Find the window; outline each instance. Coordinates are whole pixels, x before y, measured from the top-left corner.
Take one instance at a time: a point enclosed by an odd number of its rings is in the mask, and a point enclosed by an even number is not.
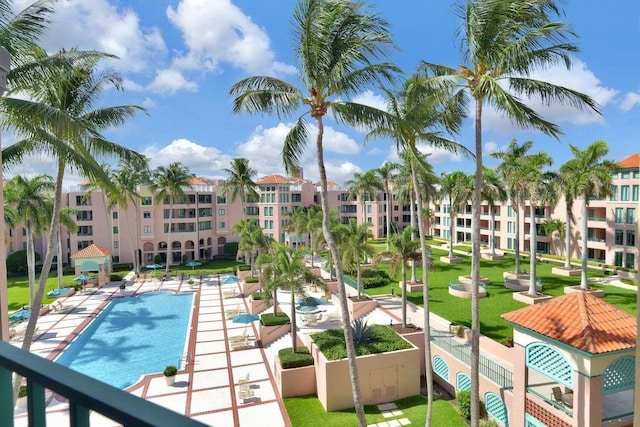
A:
[[[212,203],[212,196],[210,195],[198,195],[198,203]]]
[[[211,217],[212,215],[212,209],[210,208],[199,208],[198,215],[200,217]]]
[[[86,236],[93,235],[92,228],[92,226],[80,226],[79,228],[78,226],[78,231],[77,235],[80,236]]]
[[[634,224],[635,222],[635,208],[627,208],[627,212],[626,223],[629,224]]]
[[[639,199],[639,185],[633,185],[632,188],[632,201],[638,201]]]
[[[513,207],[510,205],[508,206],[507,207],[507,215],[508,217],[512,217],[515,216],[513,211]]]
[[[202,221],[198,223],[198,226],[199,230],[208,230],[212,229],[212,225],[211,221]]]
[[[118,219],[118,213],[117,211],[113,211],[112,214],[112,218],[114,219]]]
[[[217,196],[216,199],[216,203],[219,204],[226,204],[226,197],[224,196]]]
[[[76,216],[77,221],[92,221],[93,219],[93,215],[92,211],[81,211],[77,213]]]
[[[152,227],[148,225],[145,225],[143,228],[143,233],[148,234],[152,233]]]
[[[151,211],[143,211],[143,218],[147,219],[151,218]]]
[[[624,231],[619,229],[616,229],[615,232],[615,245],[619,245],[620,246],[624,244],[624,240],[623,242],[624,236]]]
[[[633,174],[633,178],[640,178],[640,171],[634,171]]]
[[[615,208],[615,223],[623,223],[624,221],[624,209],[622,208]]]
[[[621,178],[624,179],[629,179],[630,177],[630,171],[623,171],[621,174]]]
[[[254,206],[249,206],[245,208],[246,215],[249,216],[255,216],[259,215],[259,208]]]
[[[370,214],[372,213],[372,205],[367,205],[367,213]]]
[[[612,179],[618,179],[619,173],[617,172],[613,172],[612,175]]]
[[[226,227],[226,226],[225,222],[219,222],[218,224],[218,228],[221,229],[225,229]]]
[[[618,267],[622,267],[623,261],[623,252],[615,252],[614,257],[614,265]]]
[[[610,200],[613,201],[617,201],[618,199],[618,186],[612,186],[611,189],[612,192],[611,193]]]
[[[113,234],[117,234],[119,233],[119,229],[118,226],[113,226]]]
[[[115,240],[114,239],[113,245],[114,249],[118,249],[119,247],[119,241]]]
[[[635,257],[633,253],[626,253],[625,267],[628,268],[634,268],[634,265]]]
[[[218,210],[218,215],[220,216],[224,216],[225,214],[225,209],[221,208],[219,209]]]
[[[148,205],[152,205],[152,197],[150,196],[146,196],[141,198],[141,203],[143,206]]]
[[[629,186],[627,185],[622,185],[621,188],[620,197],[621,201],[629,201]]]
[[[76,196],[76,206],[90,206],[92,205],[91,200],[91,196],[87,195],[83,196]]]
[[[636,242],[635,241],[635,230],[627,230],[626,235],[626,245],[631,247],[635,246]]]
[[[291,196],[291,201],[294,203],[299,203],[302,201],[301,198],[301,194],[297,193],[292,193]]]

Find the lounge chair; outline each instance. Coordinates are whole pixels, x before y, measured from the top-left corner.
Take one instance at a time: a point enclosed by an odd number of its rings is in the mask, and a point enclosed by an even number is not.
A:
[[[238,398],[244,401],[245,400],[250,399],[254,397],[254,391],[251,389],[247,387],[248,388],[243,388],[241,387],[238,393]]]
[[[229,336],[229,341],[231,342],[235,342],[246,341],[248,338],[248,330],[246,327],[241,335],[231,336]]]
[[[240,384],[242,390],[243,385],[244,386],[248,386],[248,383],[250,378],[250,374],[249,373],[245,373],[247,374],[243,377],[239,378],[238,383],[239,384]]]
[[[551,396],[554,401],[559,404],[566,407],[571,408],[573,407],[573,393],[563,393],[560,387],[552,387],[552,394]]]
[[[223,297],[224,299],[233,298],[237,296],[237,290],[233,289],[231,290],[223,291]]]
[[[58,314],[62,314],[67,313],[73,310],[75,308],[71,305],[64,305],[58,300],[57,300],[52,303],[49,306],[52,312]]]
[[[231,350],[237,350],[247,348],[251,346],[249,341],[249,337],[247,336],[246,338],[238,340],[231,341],[229,342]]]

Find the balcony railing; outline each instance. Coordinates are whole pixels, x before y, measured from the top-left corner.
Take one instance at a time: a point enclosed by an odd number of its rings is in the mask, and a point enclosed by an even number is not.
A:
[[[202,427],[206,425],[160,406],[69,369],[63,366],[25,351],[5,342],[0,341],[0,425],[4,427],[14,427],[13,412],[12,375],[13,371],[27,379],[27,395],[28,425],[32,427],[45,427],[46,421],[45,388],[69,399],[69,426],[74,427],[90,426],[90,411],[96,412],[122,425],[146,427],[165,426]]]

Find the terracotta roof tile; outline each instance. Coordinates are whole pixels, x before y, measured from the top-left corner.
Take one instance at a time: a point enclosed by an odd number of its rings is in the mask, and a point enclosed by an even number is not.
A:
[[[207,184],[206,180],[201,177],[191,177],[188,182],[192,185],[205,185]]]
[[[617,165],[622,168],[639,168],[640,166],[640,153],[637,153],[627,157],[621,161],[617,162]]]
[[[515,324],[586,352],[596,354],[632,348],[636,347],[636,318],[597,297],[585,292],[575,292],[502,315],[504,319]]]
[[[256,181],[256,184],[290,184],[291,180],[280,175],[268,175],[270,176],[263,177]]]
[[[100,257],[105,256],[111,254],[111,251],[105,248],[98,246],[94,244],[91,244],[70,257],[73,259],[82,258]]]

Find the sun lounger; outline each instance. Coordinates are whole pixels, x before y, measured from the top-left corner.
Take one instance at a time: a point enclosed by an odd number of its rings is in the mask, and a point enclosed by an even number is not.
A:
[[[254,397],[254,391],[249,388],[241,388],[238,393],[238,398],[244,401],[245,400],[249,399]]]
[[[235,342],[244,341],[248,339],[248,331],[246,327],[241,335],[231,336],[229,336],[229,341],[231,342]]]
[[[241,305],[237,305],[236,307],[225,310],[225,315],[226,319],[232,319],[232,318],[241,314],[245,313],[245,309],[244,311],[240,306]]]
[[[74,307],[71,305],[64,305],[58,300],[57,300],[52,303],[49,306],[52,312],[58,314],[62,314],[67,313],[73,310]]]
[[[236,350],[243,349],[251,347],[251,345],[248,337],[245,338],[240,340],[232,341],[229,342],[231,350]]]
[[[233,298],[237,296],[237,291],[235,289],[231,290],[223,291],[223,298],[225,299],[229,298]]]
[[[239,385],[240,384],[242,390],[243,385],[244,386],[248,386],[248,383],[250,378],[250,374],[248,373],[243,377],[241,377],[238,381]]]

